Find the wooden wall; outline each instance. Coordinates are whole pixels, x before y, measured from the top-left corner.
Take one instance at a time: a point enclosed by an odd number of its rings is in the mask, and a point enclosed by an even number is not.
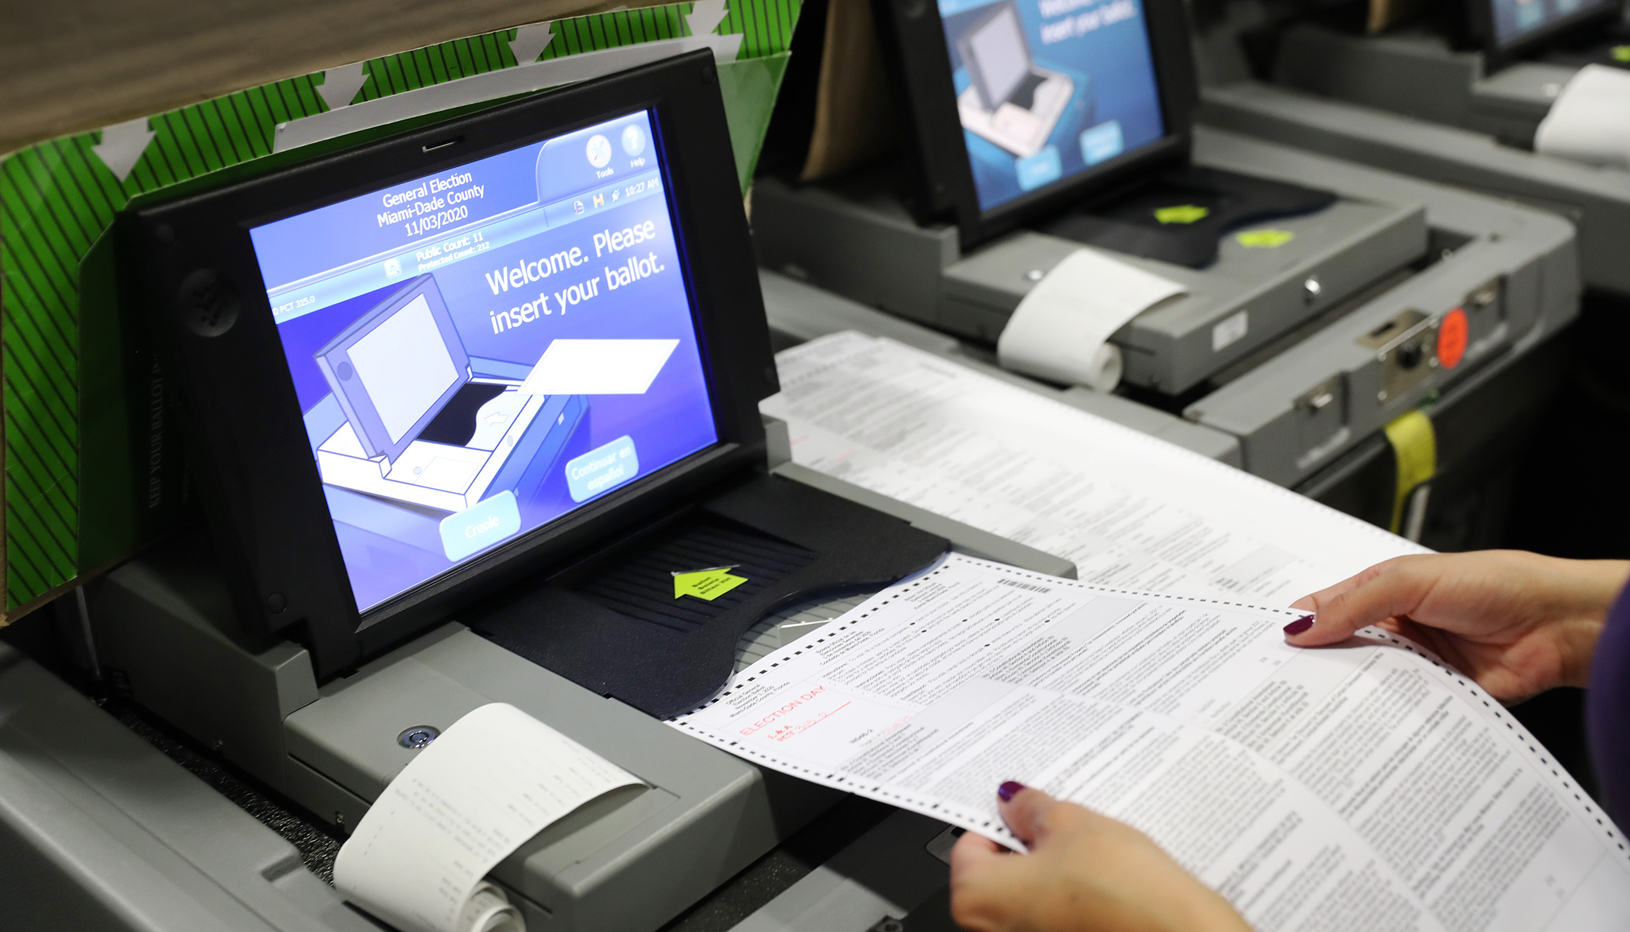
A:
[[[649,5],[656,0],[284,0],[21,0],[4,3],[0,19],[0,154],[58,135],[91,130],[292,76],[502,28],[621,7]]]

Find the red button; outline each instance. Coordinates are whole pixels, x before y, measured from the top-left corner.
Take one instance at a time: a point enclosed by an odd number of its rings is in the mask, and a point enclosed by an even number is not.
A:
[[[1468,344],[1469,328],[1467,316],[1463,309],[1455,308],[1445,315],[1439,326],[1437,342],[1437,358],[1443,368],[1452,369],[1462,361]]]

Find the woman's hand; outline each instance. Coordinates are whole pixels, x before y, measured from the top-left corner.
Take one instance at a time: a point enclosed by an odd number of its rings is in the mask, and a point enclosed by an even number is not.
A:
[[[1222,932],[1250,932],[1226,900],[1193,878],[1146,836],[1130,826],[1015,783],[1004,783],[999,791],[1001,813],[1010,828],[1029,848],[1029,854],[1016,854],[972,832],[964,834],[953,849],[951,863],[951,910],[957,924],[974,932]]]
[[[1342,582],[1298,600],[1293,607],[1315,612],[1312,621],[1301,620],[1286,627],[1287,640],[1295,646],[1312,647],[1340,642],[1368,624],[1391,630],[1430,648],[1501,701],[1514,704],[1555,686],[1585,686],[1592,655],[1607,613],[1630,572],[1630,563],[1619,561],[1576,561],[1514,551],[1481,552],[1405,556],[1382,562]]]

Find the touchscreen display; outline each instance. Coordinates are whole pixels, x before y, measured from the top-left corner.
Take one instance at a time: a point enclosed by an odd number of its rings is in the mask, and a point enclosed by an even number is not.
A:
[[[1163,138],[1165,131],[1150,41],[1140,0],[938,0],[949,50],[957,107],[981,210],[986,211]]]
[[[643,111],[254,228],[250,232],[358,608],[364,611],[616,489],[715,443],[718,438],[651,118]]]
[[[1493,18],[1496,40],[1501,45],[1512,43],[1537,30],[1579,13],[1615,4],[1619,0],[1488,0],[1492,5]]]

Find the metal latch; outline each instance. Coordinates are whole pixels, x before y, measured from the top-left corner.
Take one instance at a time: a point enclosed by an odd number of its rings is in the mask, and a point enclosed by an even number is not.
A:
[[[1481,310],[1494,305],[1498,300],[1500,292],[1500,278],[1495,278],[1475,288],[1465,296],[1463,307],[1467,310],[1472,311]]]
[[[1294,408],[1310,415],[1317,414],[1335,402],[1339,396],[1341,376],[1338,375],[1326,380],[1295,399]]]
[[[1358,343],[1376,350],[1376,359],[1381,367],[1380,389],[1376,401],[1384,403],[1403,394],[1425,379],[1439,364],[1435,350],[1437,331],[1441,320],[1416,309],[1409,309],[1401,312],[1379,327],[1359,339]]]

